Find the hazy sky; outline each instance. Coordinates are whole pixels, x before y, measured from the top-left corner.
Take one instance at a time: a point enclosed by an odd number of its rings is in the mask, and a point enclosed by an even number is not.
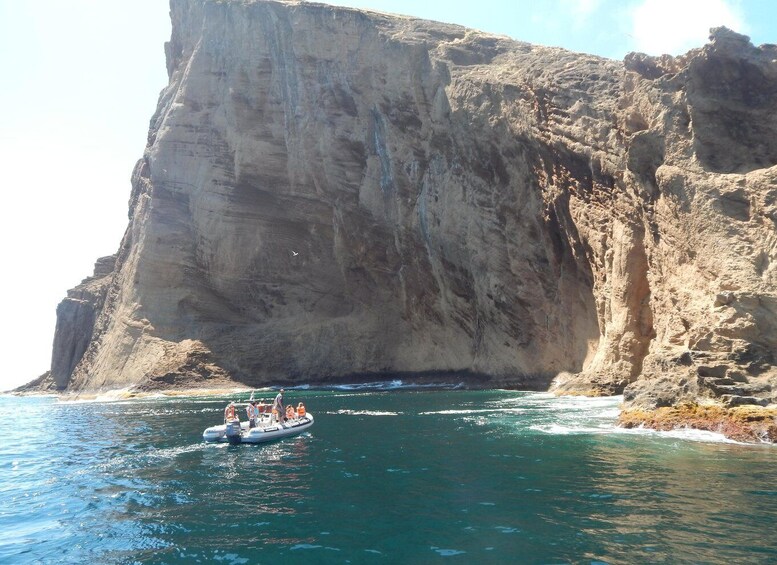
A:
[[[144,149],[149,120],[155,109],[158,95],[167,82],[163,45],[170,35],[167,0],[0,0],[0,159],[2,190],[0,229],[0,295],[3,299],[0,347],[3,363],[0,390],[10,389],[36,377],[49,368],[56,307],[67,291],[91,273],[95,259],[115,252],[126,227],[130,172]],[[619,58],[629,51],[677,54],[704,43],[710,27],[724,24],[751,36],[754,43],[777,42],[777,2],[764,0],[481,0],[472,3],[444,0],[362,0],[331,3],[411,15],[461,24],[527,41]]]

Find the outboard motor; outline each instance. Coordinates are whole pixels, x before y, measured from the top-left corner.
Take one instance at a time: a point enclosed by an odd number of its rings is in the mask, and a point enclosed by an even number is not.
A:
[[[230,444],[240,444],[242,439],[241,436],[241,426],[239,420],[235,419],[236,420],[231,420],[226,423],[226,435],[227,439]]]

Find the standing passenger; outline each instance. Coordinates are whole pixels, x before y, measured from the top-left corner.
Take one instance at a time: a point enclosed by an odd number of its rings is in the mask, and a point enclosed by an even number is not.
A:
[[[253,428],[256,427],[256,413],[255,402],[251,400],[248,404],[246,408],[248,420],[249,420],[249,428]]]
[[[285,421],[285,409],[283,403],[284,390],[282,387],[274,400],[272,409],[277,412],[279,422]]]

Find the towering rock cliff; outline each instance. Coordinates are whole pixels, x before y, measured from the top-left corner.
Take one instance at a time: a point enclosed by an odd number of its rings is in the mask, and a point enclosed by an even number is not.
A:
[[[252,385],[368,378],[387,373],[456,374],[482,385],[545,388],[566,392],[624,393],[629,407],[651,409],[706,397],[728,404],[767,404],[775,398],[777,191],[777,46],[752,47],[748,39],[723,28],[714,31],[709,45],[678,58],[629,55],[623,63],[515,41],[451,25],[308,3],[253,0],[171,0],[172,37],[166,48],[169,81],[152,120],[147,147],[133,174],[128,229],[109,272],[106,262],[60,306],[51,375],[62,389],[85,390],[127,386],[151,387],[230,378]]]

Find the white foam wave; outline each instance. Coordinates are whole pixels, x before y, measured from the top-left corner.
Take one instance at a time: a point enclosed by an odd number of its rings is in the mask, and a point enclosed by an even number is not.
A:
[[[335,390],[351,391],[362,390],[391,390],[403,387],[403,382],[400,380],[394,380],[392,381],[384,381],[364,383],[360,383],[336,385],[332,387]]]
[[[200,451],[202,448],[202,443],[196,443],[194,444],[172,448],[152,449],[148,450],[145,454],[146,457],[156,459],[168,459],[173,458],[179,455],[196,451]]]
[[[335,412],[326,412],[327,414],[336,415],[352,415],[375,416],[397,416],[401,414],[401,413],[389,411],[382,411],[360,410],[341,409]]]
[[[542,425],[532,425],[528,429],[551,435],[589,435],[593,434],[606,435],[637,435],[661,438],[669,438],[695,442],[706,443],[744,444],[728,438],[722,433],[686,428],[664,431],[647,428],[625,428],[618,426],[614,423],[603,423],[597,426],[581,424],[564,424],[554,423]]]
[[[623,400],[622,396],[614,396],[610,397],[558,397],[549,403],[559,409],[568,410],[594,410],[602,408],[610,408],[619,405]]]
[[[423,415],[465,415],[485,413],[496,414],[502,413],[517,414],[525,413],[527,410],[520,408],[494,408],[490,409],[455,409],[435,411],[421,412],[418,414]]]
[[[564,435],[587,434],[598,434],[611,433],[616,430],[615,426],[605,426],[597,427],[581,425],[568,425],[553,423],[554,424],[536,425],[529,426],[529,429],[552,435]]]
[[[542,421],[528,427],[529,429],[543,433],[557,435],[590,434],[612,434],[652,436],[658,438],[669,438],[695,442],[736,444],[740,443],[725,437],[722,433],[686,428],[664,431],[645,428],[625,428],[618,426],[618,417],[623,396],[603,397],[557,397],[536,394],[529,397],[537,403],[533,405],[547,415],[552,415],[552,422]]]
[[[125,388],[108,391],[100,394],[84,396],[78,396],[74,397],[64,396],[59,397],[58,402],[62,403],[73,404],[107,403],[113,403],[127,400],[131,393],[129,388]]]
[[[516,402],[521,402],[529,400],[551,400],[559,398],[558,396],[547,392],[537,392],[519,391],[503,389],[495,389],[504,393],[511,393],[517,395],[502,399],[496,402],[503,402],[507,403]]]
[[[419,389],[435,389],[456,390],[464,387],[464,382],[454,383],[426,383],[422,384],[416,383],[406,383],[398,379],[388,381],[379,381],[373,382],[335,385],[330,388],[334,390],[348,391],[377,390],[385,391],[406,389],[410,390]],[[320,387],[323,389],[329,388],[327,387]]]
[[[444,410],[436,411],[420,412],[419,415],[460,415],[464,414],[487,413],[492,413],[497,410],[491,409],[460,409],[458,410]]]
[[[637,435],[643,435],[684,440],[688,441],[708,443],[723,443],[730,444],[749,445],[744,443],[733,440],[720,433],[689,428],[682,428],[666,431],[656,430],[642,427],[626,429],[628,428],[615,427],[614,433]]]

